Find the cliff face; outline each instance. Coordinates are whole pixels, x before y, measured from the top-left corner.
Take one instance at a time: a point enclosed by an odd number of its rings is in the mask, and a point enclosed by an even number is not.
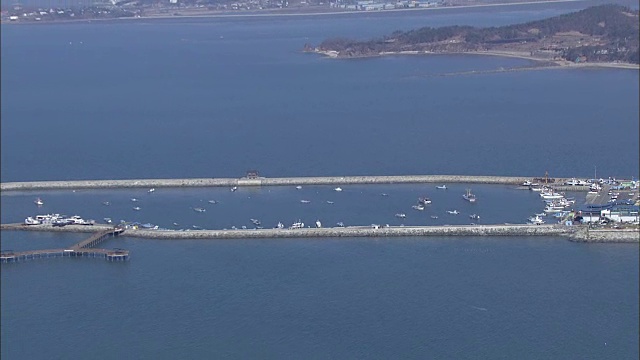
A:
[[[351,57],[374,56],[386,53],[410,52],[465,52],[498,50],[503,51],[518,51],[534,53],[543,53],[549,58],[555,58],[573,61],[617,61],[640,64],[638,52],[639,34],[639,13],[619,5],[603,5],[590,8],[577,12],[547,19],[521,24],[500,27],[480,28],[465,26],[451,26],[439,28],[426,27],[405,32],[396,32],[383,38],[366,41],[354,41],[342,38],[324,40],[318,47],[305,46],[305,51],[332,52],[338,57]]]

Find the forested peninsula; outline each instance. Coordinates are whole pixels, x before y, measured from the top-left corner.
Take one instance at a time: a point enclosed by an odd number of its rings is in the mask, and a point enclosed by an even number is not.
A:
[[[639,11],[618,5],[609,4],[592,7],[580,11],[542,20],[521,24],[497,27],[479,28],[468,26],[426,27],[405,32],[397,31],[380,39],[365,41],[356,41],[343,38],[327,39],[316,47],[306,44],[303,50],[340,58],[368,57],[392,54],[473,53],[518,54],[534,59],[580,63],[616,63],[639,64]]]

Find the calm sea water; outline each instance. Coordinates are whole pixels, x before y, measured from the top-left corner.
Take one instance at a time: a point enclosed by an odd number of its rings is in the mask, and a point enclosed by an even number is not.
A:
[[[587,6],[588,2],[540,7],[311,18],[201,19],[2,27],[1,181],[119,178],[239,176],[252,167],[269,176],[434,173],[528,175],[591,176],[596,165],[599,176],[629,177],[638,174],[638,72],[619,70],[553,70],[450,76],[437,75],[531,65],[525,60],[461,56],[405,57],[336,61],[298,52],[306,42],[315,44],[332,35],[367,39],[399,29],[452,24],[499,25],[547,17]],[[111,263],[93,259],[53,259],[1,266],[2,359],[101,358],[487,358],[638,359],[638,245],[581,245],[558,238],[439,238],[164,241],[122,237],[104,245],[132,250],[131,262]],[[233,193],[223,189],[98,190],[12,193],[1,195],[1,223],[16,222],[36,213],[58,212],[90,218],[148,222],[162,226],[217,228],[250,226],[249,218],[259,218],[265,227],[301,220],[310,225],[318,218],[328,227],[341,220],[348,225],[389,224],[467,224],[471,213],[480,214],[480,223],[517,223],[543,208],[538,195],[509,187],[472,185],[480,200],[474,206],[460,199],[466,185],[452,185],[444,192],[431,185],[386,185],[382,186],[345,186],[342,193],[323,186],[242,189]],[[2,249],[18,250],[69,246],[83,235],[2,232]],[[419,196],[429,196],[434,203],[421,213],[410,208]],[[39,195],[46,203],[40,210],[31,202]],[[402,222],[393,215],[400,211],[408,215]],[[455,208],[462,213],[456,217],[445,212]]]
[[[372,38],[400,29],[456,24],[501,25],[552,16],[586,6],[582,2],[554,7],[507,8],[477,11],[433,12],[309,18],[213,19],[182,19],[2,27],[2,90],[1,181],[127,178],[236,177],[256,168],[266,176],[389,174],[479,174],[512,175],[593,176],[595,166],[599,175],[626,177],[638,176],[638,71],[621,70],[555,70],[452,76],[432,76],[456,72],[490,70],[532,65],[526,60],[470,56],[406,56],[338,61],[300,52],[305,43],[317,44],[327,37]]]

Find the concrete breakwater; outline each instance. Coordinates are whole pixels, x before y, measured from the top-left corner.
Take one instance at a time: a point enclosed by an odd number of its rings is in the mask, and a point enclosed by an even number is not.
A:
[[[407,175],[405,176],[353,176],[331,177],[303,177],[269,178],[264,177],[254,178],[202,178],[180,179],[141,179],[119,180],[93,180],[59,181],[4,182],[0,184],[0,191],[54,190],[61,189],[97,189],[126,188],[215,187],[270,186],[325,185],[374,184],[433,183],[463,183],[517,185],[534,177],[479,176],[461,175]],[[556,179],[557,183],[565,179]]]
[[[537,226],[521,225],[470,225],[468,226],[431,226],[409,227],[382,227],[378,228],[368,227],[320,228],[288,229],[225,230],[172,231],[143,230],[139,229],[127,232],[127,236],[148,238],[165,239],[235,239],[258,238],[328,238],[351,237],[410,237],[419,236],[423,237],[442,236],[549,236],[570,234],[567,228],[550,225]]]
[[[560,225],[465,225],[461,226],[418,226],[414,227],[406,226],[381,227],[361,226],[326,228],[278,229],[215,230],[191,230],[187,231],[136,229],[129,229],[125,231],[127,237],[133,237],[155,239],[236,239],[259,238],[326,238],[349,237],[399,237],[420,236],[424,237],[435,236],[548,236],[569,235],[573,233],[574,228]],[[71,225],[55,228],[49,225],[39,225],[3,224],[0,229],[5,230],[52,231],[87,232],[91,226]],[[102,231],[103,226],[95,227],[96,231]]]
[[[599,229],[597,230],[589,229],[585,227],[578,230],[569,237],[570,240],[578,242],[587,242],[610,243],[618,243],[623,242],[636,243],[640,242],[640,228],[632,229]]]
[[[126,229],[126,236],[130,237],[154,239],[238,239],[261,238],[327,238],[350,237],[404,237],[419,236],[423,237],[442,236],[566,236],[569,240],[579,242],[606,242],[610,243],[631,242],[640,242],[640,229],[589,229],[585,226],[543,225],[514,224],[512,225],[472,225],[450,226],[400,226],[384,227],[358,226],[327,228],[277,229],[198,230],[180,230]],[[0,224],[0,230],[89,233],[101,232],[115,228],[109,225],[68,225],[64,227],[54,227],[50,225],[27,225],[19,224]]]

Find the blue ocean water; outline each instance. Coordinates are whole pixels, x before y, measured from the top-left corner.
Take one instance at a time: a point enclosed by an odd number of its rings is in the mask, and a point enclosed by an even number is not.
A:
[[[54,259],[2,266],[2,357],[10,359],[45,359],[73,357],[102,359],[131,358],[433,358],[508,358],[635,359],[638,353],[638,245],[585,245],[552,238],[478,238],[388,239],[312,239],[213,241],[114,240],[118,245],[130,249],[135,256],[127,263],[110,263],[93,259]]]
[[[265,176],[446,173],[515,175],[592,176],[596,165],[599,176],[629,177],[638,175],[638,72],[625,70],[549,70],[449,76],[439,75],[531,65],[525,60],[462,56],[398,57],[337,61],[300,53],[301,46],[335,36],[369,39],[399,29],[452,24],[498,25],[548,17],[588,6],[591,1],[542,6],[312,18],[206,19],[2,26],[1,181],[115,178],[236,177],[255,167]],[[110,263],[94,259],[49,259],[1,266],[2,359],[115,358],[489,358],[638,359],[638,244],[576,244],[561,238],[418,238],[238,240],[149,240],[124,237],[107,241],[104,246],[127,248],[133,255],[128,263]],[[148,222],[165,227],[229,228],[251,225],[249,218],[259,218],[265,227],[302,220],[309,225],[319,218],[328,227],[341,220],[348,225],[400,224],[394,213],[406,212],[405,225],[470,223],[469,213],[480,214],[480,223],[517,223],[543,208],[537,194],[501,186],[470,185],[480,199],[473,206],[460,199],[467,185],[451,185],[444,192],[431,185],[343,186],[343,193],[324,186],[241,189],[158,189],[150,195],[145,189],[56,191],[1,194],[1,223],[22,221],[28,215],[53,212],[92,218]],[[81,234],[6,232],[1,233],[2,250],[66,247],[84,238]],[[420,195],[430,197],[434,203],[422,212],[410,209]],[[37,196],[46,202],[41,209],[32,204]],[[456,217],[445,212],[454,208],[462,213]]]
[[[526,60],[470,56],[406,56],[338,61],[300,52],[305,43],[317,44],[327,37],[372,38],[400,29],[457,24],[500,25],[552,16],[572,10],[564,3],[560,9],[541,7],[523,10],[513,7],[489,11],[425,12],[313,18],[183,19],[13,26],[2,26],[2,90],[1,180],[8,181],[118,178],[239,177],[249,169],[257,169],[267,176],[347,175],[370,174],[460,174],[511,175],[592,176],[596,167],[602,175],[624,177],[638,176],[638,72],[618,69],[553,70],[452,76],[433,76],[457,72],[490,70],[532,65]],[[577,9],[589,3],[573,3]]]

